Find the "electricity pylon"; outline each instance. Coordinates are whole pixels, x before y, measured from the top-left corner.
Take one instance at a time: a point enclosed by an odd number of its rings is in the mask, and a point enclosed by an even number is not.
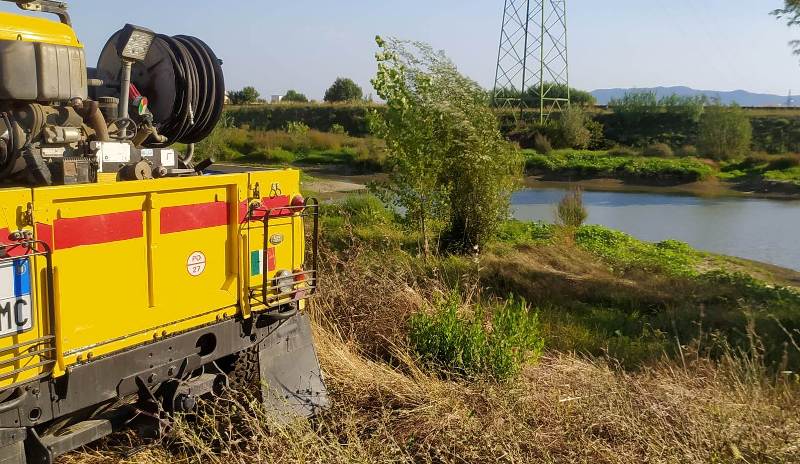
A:
[[[520,117],[524,116],[526,109],[535,108],[539,110],[541,123],[547,121],[551,112],[560,110],[570,104],[566,0],[505,0],[502,29],[498,55],[495,83],[492,98],[495,107],[520,109]],[[524,98],[527,92],[530,98]]]

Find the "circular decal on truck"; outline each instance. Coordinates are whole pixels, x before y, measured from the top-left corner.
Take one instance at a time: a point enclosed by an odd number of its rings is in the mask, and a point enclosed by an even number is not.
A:
[[[195,252],[188,258],[187,263],[187,269],[190,275],[195,277],[199,276],[203,274],[206,268],[206,256],[201,252]]]

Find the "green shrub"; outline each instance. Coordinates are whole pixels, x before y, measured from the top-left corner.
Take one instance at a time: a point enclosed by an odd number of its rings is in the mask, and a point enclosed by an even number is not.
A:
[[[287,124],[286,128],[286,132],[291,135],[300,136],[304,136],[308,134],[310,130],[309,126],[302,122],[298,121],[292,121]]]
[[[542,134],[538,133],[534,137],[534,148],[538,153],[543,154],[548,154],[552,152],[553,148],[551,143],[547,136]]]
[[[729,106],[715,105],[707,108],[700,121],[698,142],[703,154],[717,160],[722,160],[742,158],[750,152],[753,130],[748,115],[737,105]]]
[[[674,156],[673,151],[669,145],[662,143],[657,143],[649,146],[642,152],[643,156],[653,157],[657,157],[666,158]]]
[[[563,226],[572,229],[579,227],[583,224],[588,217],[588,212],[583,203],[582,190],[576,187],[571,189],[560,201],[557,206],[557,215],[559,223]]]
[[[331,126],[330,131],[331,133],[341,135],[348,135],[346,129],[341,124],[335,123]]]
[[[378,198],[373,195],[363,194],[361,195],[349,195],[343,201],[335,203],[328,208],[331,208],[330,214],[342,216],[348,218],[354,223],[365,225],[386,224],[390,223],[394,217],[394,213]]]
[[[560,134],[560,141],[566,148],[584,149],[588,147],[592,138],[592,134],[586,126],[586,114],[579,106],[571,106],[562,111],[557,123]]]
[[[459,292],[453,292],[437,304],[432,314],[421,313],[411,317],[409,334],[410,344],[425,364],[444,374],[470,378],[487,376],[501,381],[514,377],[526,362],[537,360],[541,354],[544,344],[540,331],[538,315],[522,300],[510,300],[501,305],[487,308],[479,307],[472,312],[462,308]]]

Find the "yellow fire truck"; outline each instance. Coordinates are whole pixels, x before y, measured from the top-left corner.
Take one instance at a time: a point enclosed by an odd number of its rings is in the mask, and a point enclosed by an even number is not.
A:
[[[226,90],[220,61],[204,41],[188,36],[167,36],[128,24],[108,41],[95,68],[86,68],[83,46],[73,31],[66,5],[53,0],[11,1],[24,10],[57,15],[57,19],[0,12],[0,463],[50,463],[58,456],[107,435],[136,419],[143,432],[156,433],[170,413],[193,411],[199,398],[222,393],[226,388],[260,384],[263,400],[276,414],[310,416],[328,403],[304,305],[317,289],[318,202],[301,196],[299,173],[294,170],[268,170],[214,175],[210,159],[195,161],[194,145],[209,135],[220,118]]]

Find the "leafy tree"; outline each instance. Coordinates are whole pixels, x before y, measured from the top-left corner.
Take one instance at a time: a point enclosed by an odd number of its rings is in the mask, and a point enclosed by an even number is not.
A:
[[[709,98],[703,95],[695,96],[681,96],[675,94],[663,97],[659,100],[658,105],[663,108],[669,113],[694,123],[699,122],[701,117],[704,112],[705,108],[709,103]]]
[[[301,103],[307,103],[308,99],[305,94],[300,93],[294,90],[288,90],[284,97],[283,96],[283,101]]]
[[[228,92],[228,96],[230,99],[232,104],[237,105],[241,105],[252,104],[257,102],[260,96],[259,92],[252,86],[249,86],[237,91],[232,91]]]
[[[373,131],[385,140],[389,153],[390,176],[379,190],[393,202],[407,211],[407,217],[417,225],[423,237],[423,252],[429,252],[428,236],[431,225],[437,217],[444,227],[442,241],[444,248],[456,251],[470,251],[486,242],[509,213],[511,195],[521,177],[523,160],[520,150],[505,140],[501,134],[487,94],[477,83],[460,74],[453,63],[441,52],[435,52],[428,44],[378,38],[378,72],[372,83],[381,98],[386,101],[386,110],[380,113],[373,111],[370,118]]]
[[[658,100],[655,92],[647,91],[643,92],[634,92],[626,93],[621,99],[611,99],[608,106],[627,124],[631,125],[641,123],[643,119],[659,111]]]
[[[789,26],[796,26],[800,25],[800,0],[785,0],[785,4],[784,8],[773,11],[772,14],[777,16],[778,18],[786,20]],[[796,54],[800,55],[800,40],[796,40],[791,42]]]
[[[748,154],[751,148],[752,134],[752,128],[750,120],[746,113],[738,105],[726,106],[716,104],[707,108],[700,121],[699,134],[699,149],[705,155],[720,160],[740,158]]]
[[[324,101],[329,102],[346,102],[360,100],[363,98],[363,89],[355,83],[352,79],[339,77],[326,92],[324,97]]]
[[[563,84],[555,85],[551,84],[544,85],[548,89],[547,98],[570,98],[572,104],[582,106],[592,106],[596,104],[596,98],[589,92],[569,87]],[[522,99],[527,107],[538,108],[539,103],[540,88],[538,84],[531,87],[523,94],[505,89],[501,89],[496,92],[495,98],[500,99],[510,98],[511,99]]]

